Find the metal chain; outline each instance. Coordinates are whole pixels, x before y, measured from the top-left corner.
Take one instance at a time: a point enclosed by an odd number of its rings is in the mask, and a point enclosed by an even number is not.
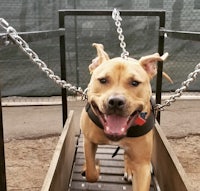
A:
[[[118,38],[120,41],[120,46],[122,49],[121,57],[125,59],[127,59],[129,55],[129,53],[126,49],[126,43],[124,41],[124,37],[123,33],[122,35],[123,31],[121,27],[121,23],[122,19],[120,15],[120,12],[115,8],[112,13],[112,17],[114,21],[115,19],[115,24],[117,27],[117,31],[119,35]]]
[[[18,35],[16,30],[12,27],[2,18],[0,18],[0,26],[6,30],[7,34],[12,41],[27,55],[34,64],[38,65],[41,70],[51,79],[57,84],[61,87],[66,89],[74,93],[81,95],[83,100],[87,98],[86,91],[84,91],[79,87],[74,86],[64,80],[61,80],[61,78],[59,76],[55,75],[53,71],[47,67],[47,66],[44,61],[42,61],[36,53],[31,49],[30,48],[28,44]]]
[[[59,76],[55,75],[53,71],[47,67],[47,66],[43,61],[39,59],[38,55],[31,49],[29,47],[27,43],[19,36],[14,28],[10,26],[9,25],[3,18],[0,18],[0,26],[6,30],[11,40],[18,45],[21,50],[27,55],[28,55],[31,61],[39,66],[40,69],[47,74],[47,76],[60,86],[63,88],[67,88],[66,89],[75,93],[80,94],[82,95],[83,99],[87,99],[87,88],[84,92],[80,87],[78,88],[63,80],[61,80]],[[198,64],[197,64],[193,72],[192,72],[188,75],[187,80],[182,83],[182,87],[176,90],[174,95],[170,96],[170,98],[164,101],[164,104],[157,104],[154,109],[156,110],[156,112],[160,111],[164,109],[164,107],[172,105],[170,104],[174,102],[175,102],[178,97],[181,97],[182,93],[187,90],[187,89],[192,81],[193,82],[197,77],[197,76],[200,72],[200,63]],[[116,21],[115,23],[117,27],[117,31],[119,34],[119,40],[121,41],[120,46],[121,47],[123,51],[121,55],[121,57],[127,59],[128,55],[129,57],[129,52],[126,51],[126,44],[124,41],[124,36],[122,35],[121,20],[120,14],[118,10],[114,9],[112,14],[112,18]]]
[[[198,63],[195,67],[193,72],[189,73],[188,77],[187,75],[187,80],[186,80],[182,82],[182,86],[180,88],[176,90],[174,95],[170,96],[170,98],[164,101],[164,104],[156,104],[155,108],[153,108],[157,111],[156,112],[160,111],[164,109],[164,107],[169,106],[171,106],[171,103],[175,102],[177,98],[181,97],[183,93],[183,92],[187,90],[191,82],[193,82],[197,77],[197,76],[200,72],[200,63]]]
[[[188,75],[187,80],[182,83],[182,87],[176,90],[174,95],[172,95],[169,99],[164,101],[164,104],[156,104],[155,108],[154,108],[156,113],[164,109],[164,107],[172,105],[170,104],[174,102],[175,102],[178,97],[181,97],[182,93],[187,90],[187,89],[189,86],[189,84],[195,80],[198,74],[199,72],[200,74],[200,63],[196,65],[195,70]],[[112,13],[112,17],[114,21],[115,19],[115,24],[117,27],[117,31],[119,35],[119,37],[118,37],[121,42],[120,43],[120,48],[121,46],[123,53],[122,51],[121,57],[127,59],[128,55],[129,57],[129,53],[126,49],[126,44],[124,41],[124,36],[122,33],[123,31],[121,27],[121,23],[122,19],[120,16],[120,12],[115,8]]]

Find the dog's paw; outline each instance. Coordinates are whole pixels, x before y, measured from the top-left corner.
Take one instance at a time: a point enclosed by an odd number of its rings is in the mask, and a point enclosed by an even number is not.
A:
[[[124,163],[125,161],[125,165],[124,168],[125,166],[124,171],[124,180],[130,182],[130,184],[133,180],[133,165],[131,161],[125,153],[125,158],[123,159],[125,159]]]
[[[124,180],[131,183],[133,178],[133,177],[132,173],[124,172]]]
[[[96,160],[95,162],[96,164],[95,169],[96,167],[96,172],[95,170],[91,171],[87,170],[86,164],[84,164],[83,169],[81,172],[81,175],[84,177],[86,177],[86,180],[89,182],[96,182],[98,180],[100,172],[99,160]]]
[[[81,174],[84,178],[86,176],[86,172],[87,171],[83,170],[82,169]]]

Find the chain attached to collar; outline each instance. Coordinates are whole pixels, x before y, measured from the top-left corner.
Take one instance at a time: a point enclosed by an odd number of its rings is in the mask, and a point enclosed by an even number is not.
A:
[[[159,111],[163,111],[165,106],[171,106],[172,103],[176,101],[176,99],[182,96],[183,92],[185,92],[188,88],[191,82],[195,81],[197,77],[198,74],[200,74],[200,63],[198,63],[195,67],[193,72],[189,73],[186,80],[182,82],[182,86],[174,92],[176,93],[172,95],[171,95],[169,99],[166,100],[165,99],[163,104],[156,104],[154,108],[155,112],[157,113]]]
[[[171,103],[175,102],[177,98],[181,97],[184,91],[186,91],[192,81],[193,82],[197,77],[197,76],[200,72],[200,63],[198,63],[195,67],[194,71],[188,74],[187,80],[186,80],[182,82],[182,86],[180,88],[176,90],[174,95],[170,96],[170,98],[164,101],[164,104],[156,104],[154,107],[154,111],[157,116],[157,114],[159,111],[163,111],[166,106],[171,106]],[[118,37],[120,41],[120,47],[122,48],[122,52],[121,57],[125,59],[127,59],[129,55],[129,53],[126,49],[126,44],[124,41],[124,36],[122,33],[123,31],[121,27],[121,23],[122,19],[120,15],[120,12],[115,8],[112,13],[112,17],[114,21],[115,19],[115,24],[117,27],[117,31],[119,35]],[[167,36],[167,33],[164,34]]]
[[[15,43],[29,58],[34,64],[38,65],[39,68],[51,79],[58,85],[63,88],[67,89],[67,90],[72,92],[78,95],[82,95],[82,99],[84,100],[87,99],[86,89],[84,92],[80,87],[73,86],[72,84],[68,83],[64,80],[62,80],[59,76],[55,75],[53,71],[47,67],[47,66],[44,61],[42,61],[39,57],[29,46],[27,42],[20,37],[15,29],[9,25],[9,24],[5,19],[1,18],[0,19],[0,26],[4,29],[5,29],[7,33],[8,39],[9,40]]]
[[[11,26],[9,24],[5,19],[1,18],[0,19],[0,26],[6,31],[8,38],[6,38],[5,43],[9,45],[9,42],[14,42],[25,54],[29,56],[30,60],[37,65],[38,65],[41,70],[51,79],[57,84],[63,88],[65,88],[70,91],[77,94],[77,95],[81,95],[83,100],[87,100],[87,88],[83,91],[80,87],[76,87],[65,81],[60,78],[59,76],[55,75],[53,71],[47,67],[47,66],[29,46],[18,34],[16,30]],[[170,104],[174,102],[175,102],[178,97],[181,97],[183,92],[186,91],[192,81],[193,82],[197,77],[197,76],[200,72],[200,63],[198,63],[195,68],[193,72],[192,72],[188,75],[187,80],[182,83],[182,87],[176,90],[174,95],[172,95],[169,99],[164,101],[164,104],[158,104],[154,107],[156,114],[159,110],[160,111],[164,110],[164,107],[172,105]],[[121,49],[122,47],[122,52],[121,57],[125,59],[127,59],[129,55],[129,53],[126,49],[126,44],[124,41],[124,36],[122,33],[123,31],[121,27],[121,23],[122,19],[120,15],[120,12],[116,9],[114,9],[112,13],[112,17],[115,22],[116,27],[117,25],[117,31],[119,35],[120,45]]]
[[[112,17],[115,22],[115,24],[117,27],[117,31],[119,35],[118,38],[120,41],[120,46],[122,49],[121,57],[125,59],[127,59],[129,55],[129,53],[126,49],[126,43],[124,41],[124,37],[123,33],[122,35],[123,31],[121,27],[121,23],[122,19],[120,15],[120,12],[115,8],[112,13]]]

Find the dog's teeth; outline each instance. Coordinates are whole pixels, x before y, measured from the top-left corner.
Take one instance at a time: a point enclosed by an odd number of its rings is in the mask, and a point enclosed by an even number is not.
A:
[[[121,130],[121,132],[124,132],[125,130],[124,126]]]

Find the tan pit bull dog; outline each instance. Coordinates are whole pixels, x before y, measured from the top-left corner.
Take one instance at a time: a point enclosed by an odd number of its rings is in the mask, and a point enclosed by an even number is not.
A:
[[[143,57],[138,60],[132,58],[124,59],[119,57],[117,58],[110,59],[108,55],[104,50],[103,45],[99,44],[93,44],[97,50],[97,56],[89,67],[91,75],[91,79],[88,86],[88,103],[86,108],[82,111],[81,118],[81,127],[84,137],[84,145],[85,157],[84,174],[88,182],[94,182],[98,180],[100,170],[99,165],[95,157],[96,151],[99,144],[106,144],[117,145],[124,149],[124,175],[126,180],[133,182],[133,191],[149,191],[151,175],[150,170],[151,156],[153,144],[153,134],[152,129],[154,126],[154,117],[152,113],[152,108],[150,100],[152,95],[151,91],[150,80],[157,74],[157,61],[164,61],[168,55],[166,52],[162,57],[157,53]]]

